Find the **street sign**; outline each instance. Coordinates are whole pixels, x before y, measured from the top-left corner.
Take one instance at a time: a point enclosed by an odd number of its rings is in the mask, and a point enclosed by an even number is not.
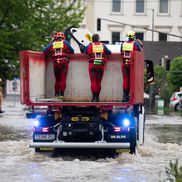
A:
[[[164,115],[164,100],[158,100],[157,103],[157,114],[160,115]]]
[[[20,95],[20,79],[19,78],[15,78],[12,80],[7,80],[6,83],[6,94],[9,95]]]

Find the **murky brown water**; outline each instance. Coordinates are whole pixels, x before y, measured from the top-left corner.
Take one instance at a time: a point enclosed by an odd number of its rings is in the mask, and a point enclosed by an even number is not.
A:
[[[26,140],[30,139],[31,135],[31,131],[32,130],[28,131],[17,129],[11,126],[10,127],[6,126],[4,126],[0,124],[0,141],[15,141]]]
[[[165,125],[161,126],[160,124],[160,126],[156,125],[146,125],[146,129],[148,133],[149,132],[156,137],[156,141],[160,142],[161,143],[171,143],[175,144],[175,143],[179,145],[182,145],[182,125]]]
[[[165,117],[153,117],[146,121],[145,139],[145,143],[143,146],[139,146],[136,155],[131,155],[128,153],[123,153],[116,158],[105,158],[93,159],[88,156],[88,160],[84,157],[83,159],[76,156],[64,159],[62,156],[52,157],[52,155],[35,153],[33,149],[30,149],[28,145],[31,140],[32,123],[25,118],[25,112],[20,109],[17,112],[17,108],[6,108],[7,114],[1,117],[0,118],[0,181],[3,182],[11,181],[16,182],[30,182],[34,181],[43,182],[56,182],[60,181],[67,182],[83,182],[87,181],[92,182],[139,182],[150,182],[159,181],[159,175],[165,177],[165,167],[168,166],[170,160],[178,159],[181,165],[182,163],[182,148],[181,139],[182,124],[179,123],[179,118],[177,118],[178,125],[172,122],[171,123],[171,118]]]

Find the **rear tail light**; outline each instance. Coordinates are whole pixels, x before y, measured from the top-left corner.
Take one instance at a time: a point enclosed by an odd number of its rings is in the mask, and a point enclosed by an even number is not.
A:
[[[49,128],[48,127],[44,127],[43,129],[42,127],[42,132],[46,132],[44,133],[49,132]]]
[[[174,101],[178,98],[174,97],[173,97],[169,100]]]
[[[49,127],[37,127],[39,128],[34,127],[33,130],[33,132],[41,132],[45,133],[49,132]]]
[[[121,128],[119,127],[114,127],[114,132],[121,132]]]

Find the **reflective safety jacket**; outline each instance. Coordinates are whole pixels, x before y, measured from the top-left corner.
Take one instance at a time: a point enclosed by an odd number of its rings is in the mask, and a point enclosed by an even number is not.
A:
[[[68,61],[68,54],[73,54],[74,52],[73,48],[71,46],[66,40],[61,40],[63,41],[54,41],[49,43],[46,48],[44,48],[43,52],[46,54],[51,56],[53,61],[62,60],[67,59]]]
[[[135,40],[131,41],[133,40],[129,40],[125,42],[121,45],[121,49],[122,59],[130,59],[131,57],[131,52],[134,51],[141,51],[141,48],[139,43],[134,41]]]
[[[99,42],[94,42],[96,43],[91,43],[87,46],[86,47],[84,51],[89,57],[88,60],[90,63],[94,63],[95,64],[100,65],[105,63],[107,58],[106,59],[106,55],[110,55],[111,53],[111,52],[104,44]]]

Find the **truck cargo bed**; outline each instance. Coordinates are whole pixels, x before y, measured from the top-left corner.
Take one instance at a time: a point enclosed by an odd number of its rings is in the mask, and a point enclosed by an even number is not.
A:
[[[27,51],[21,51],[20,53],[21,87],[21,103],[30,106],[68,106],[94,106],[98,105],[117,106],[123,106],[130,105],[136,103],[143,103],[143,72],[144,67],[143,62],[144,59],[143,54],[137,51],[133,60],[131,64],[131,81],[130,86],[131,90],[130,95],[130,101],[127,103],[122,103],[122,97],[123,93],[122,86],[122,82],[121,57],[119,53],[113,53],[109,58],[106,66],[105,71],[102,82],[102,86],[100,96],[100,102],[91,103],[92,95],[90,85],[90,80],[88,70],[88,66],[87,55],[78,53],[76,54],[70,55],[70,60],[68,73],[67,80],[67,84],[65,92],[65,100],[64,102],[54,99],[54,86],[55,80],[53,70],[53,63],[49,57],[45,57],[44,53],[39,52]],[[141,64],[136,64],[136,60],[141,60]]]

